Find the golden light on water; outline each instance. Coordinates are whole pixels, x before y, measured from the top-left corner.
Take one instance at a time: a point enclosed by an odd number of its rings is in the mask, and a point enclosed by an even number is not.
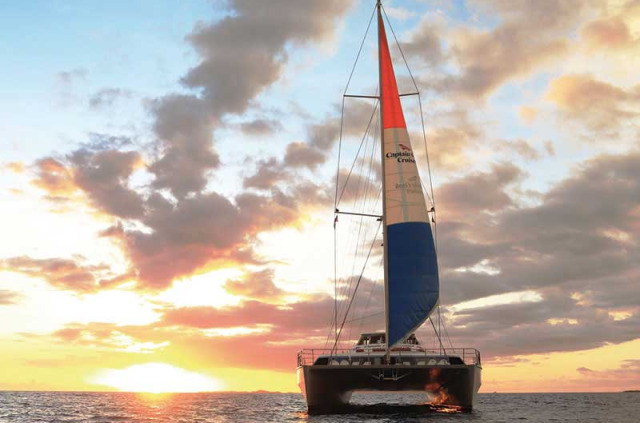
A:
[[[129,367],[124,369],[105,369],[92,379],[92,383],[112,387],[124,392],[159,393],[186,393],[220,391],[224,388],[223,382],[200,373],[189,371],[164,363],[147,363]]]

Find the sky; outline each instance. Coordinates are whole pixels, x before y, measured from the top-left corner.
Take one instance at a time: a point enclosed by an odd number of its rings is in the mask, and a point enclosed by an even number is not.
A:
[[[0,45],[4,59],[0,75],[0,354],[3,390],[247,391],[262,390],[296,392],[296,351],[326,345],[334,310],[334,196],[342,97],[375,2],[362,0],[250,0],[163,2],[136,2],[30,1],[1,5]],[[427,175],[419,106],[423,113],[436,208],[442,313],[452,345],[480,349],[483,363],[482,392],[614,391],[640,388],[640,88],[636,71],[640,66],[640,2],[636,0],[387,0],[383,4],[400,46],[391,42],[401,92],[414,90],[399,51],[403,52],[421,95],[402,99],[423,176]],[[362,318],[340,345],[347,348],[360,329],[380,330],[383,301],[377,250],[351,315]],[[370,100],[346,100],[340,176],[348,172],[372,109]],[[362,260],[346,261],[354,223],[341,217],[338,226],[339,309],[342,313]],[[375,95],[377,79],[375,34],[368,33],[348,93]],[[380,178],[359,163],[352,177],[375,187]],[[376,203],[361,204],[345,190],[344,207],[376,207]],[[426,325],[417,333],[428,345],[433,336]]]

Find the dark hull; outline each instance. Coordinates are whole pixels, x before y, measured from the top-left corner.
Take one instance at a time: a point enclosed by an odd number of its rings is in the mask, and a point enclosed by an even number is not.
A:
[[[309,413],[313,414],[339,412],[346,407],[354,391],[421,391],[426,393],[433,404],[455,406],[468,410],[473,407],[481,382],[481,369],[478,365],[418,366],[402,366],[396,365],[374,366],[356,366],[306,365],[298,367],[297,372],[298,384],[305,397]]]

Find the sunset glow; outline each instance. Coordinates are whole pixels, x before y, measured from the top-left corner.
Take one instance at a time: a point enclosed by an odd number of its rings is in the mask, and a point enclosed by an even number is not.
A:
[[[375,30],[368,33],[351,80],[351,70],[376,1],[364,0],[105,2],[32,0],[28,2],[3,2],[0,36],[4,60],[0,89],[0,390],[177,392],[262,391],[296,392],[297,350],[334,346],[333,320],[346,321],[339,348],[350,348],[361,332],[385,330],[383,247],[376,218],[342,214],[335,220],[336,195],[343,212],[381,213],[380,146],[362,135],[380,132],[373,100],[379,84]],[[629,0],[383,0],[392,28],[388,37],[400,93],[421,93],[400,97],[422,185],[434,187],[441,315],[446,325],[447,345],[480,349],[483,367],[481,392],[538,391],[615,391],[640,388],[640,78],[640,2]],[[438,344],[428,322],[415,333],[427,348]],[[341,116],[344,89],[349,79],[348,96]]]

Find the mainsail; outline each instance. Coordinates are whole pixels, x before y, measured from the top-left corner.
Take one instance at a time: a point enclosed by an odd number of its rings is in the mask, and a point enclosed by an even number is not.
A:
[[[379,69],[382,136],[383,190],[385,237],[384,247],[387,265],[385,271],[387,345],[388,349],[403,340],[424,322],[438,303],[439,295],[439,280],[435,246],[419,175],[407,130],[387,41],[381,12],[378,7]]]

